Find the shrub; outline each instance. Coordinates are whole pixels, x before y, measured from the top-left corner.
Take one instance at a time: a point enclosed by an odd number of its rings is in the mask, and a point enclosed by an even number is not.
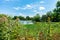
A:
[[[21,24],[17,21],[19,20],[13,20],[9,19],[8,21],[8,17],[4,17],[6,16],[0,18],[0,40],[11,40],[18,39],[16,38],[20,36],[20,27],[23,25],[19,25]]]

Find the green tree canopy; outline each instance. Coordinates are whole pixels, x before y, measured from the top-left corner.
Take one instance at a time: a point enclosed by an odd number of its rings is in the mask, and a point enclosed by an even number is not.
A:
[[[26,16],[26,20],[30,20],[32,19],[28,16]]]
[[[21,20],[25,20],[26,19],[22,16],[17,17]]]
[[[41,15],[37,14],[33,17],[33,21],[40,22],[40,16]]]
[[[56,5],[56,7],[60,7],[60,1],[58,1]]]

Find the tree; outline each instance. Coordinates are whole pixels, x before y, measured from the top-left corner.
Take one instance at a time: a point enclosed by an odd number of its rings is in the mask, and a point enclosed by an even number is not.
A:
[[[49,11],[48,13],[47,11],[46,17],[47,15],[46,19],[47,17],[47,21],[49,17],[51,22],[52,21],[54,16],[53,17],[53,12]]]
[[[0,14],[0,18],[4,16],[7,17],[8,17],[8,16],[4,14]]]
[[[58,1],[56,5],[56,7],[60,7],[60,1]]]
[[[14,16],[13,18],[14,20],[18,18],[18,16]]]
[[[41,15],[37,14],[33,17],[33,21],[38,22],[40,22],[40,16]]]
[[[55,14],[55,18],[54,18],[56,22],[59,22],[60,20],[60,1],[58,1],[56,5],[56,7],[53,11]]]
[[[52,20],[52,14],[54,14],[50,11],[45,14],[47,15],[42,15],[41,20],[43,22],[47,22],[49,17],[51,22]]]
[[[1,18],[0,16],[0,40],[14,40],[18,38],[16,37],[20,37],[20,29],[22,25],[20,25],[19,21],[15,20],[15,21],[7,18],[6,16],[2,16]]]
[[[46,15],[50,17],[51,17],[52,13],[50,10],[49,13],[48,11]]]
[[[26,19],[22,16],[17,17],[21,20],[25,20]]]
[[[46,22],[47,20],[47,16],[46,15],[42,15],[41,20],[42,22]]]
[[[28,16],[26,16],[26,20],[30,20],[32,19]]]

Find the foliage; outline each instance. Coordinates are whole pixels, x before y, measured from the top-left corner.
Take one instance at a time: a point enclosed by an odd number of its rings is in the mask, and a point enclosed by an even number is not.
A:
[[[30,20],[32,19],[28,16],[26,16],[26,20]]]
[[[14,19],[18,18],[18,16],[14,16],[13,19],[16,20]]]
[[[54,35],[54,33],[60,33],[60,22],[58,23],[58,22],[55,23],[55,22],[50,22],[49,24],[48,22],[40,22],[41,23],[37,22],[35,24],[27,24],[27,25],[24,25],[24,26],[19,23],[19,21],[18,21],[19,19],[18,18],[16,20],[8,19],[8,17],[6,17],[5,16],[0,18],[0,40],[17,40],[17,37],[19,39],[20,37],[26,37],[26,36],[29,37],[29,36],[36,37],[37,38],[38,37],[46,39],[47,37],[48,39],[51,38],[51,40],[53,35]],[[41,35],[43,35],[42,37]],[[50,35],[50,38],[49,35]],[[39,33],[41,33],[39,34]],[[49,38],[48,37],[49,37]]]
[[[44,39],[43,38],[47,40],[55,40],[56,37],[56,39],[57,40],[57,39],[60,40],[59,38],[60,34],[60,1],[58,1],[56,7],[53,11],[54,12],[49,11],[51,12],[47,12],[47,14],[42,16],[41,18],[39,14],[37,14],[32,18],[31,19],[32,20],[36,22],[37,23],[31,24],[23,25],[19,23],[19,19],[23,20],[27,20],[25,19],[30,20],[30,18],[28,15],[26,18],[25,18],[21,16],[14,16],[13,20],[14,19],[13,21],[12,18],[6,15],[2,14],[0,14],[0,40],[16,40],[21,38],[19,37],[29,37],[30,36],[38,38],[37,37]],[[43,22],[40,22],[41,21]],[[49,22],[46,22],[47,21]],[[50,22],[51,21],[53,22]]]
[[[25,20],[25,17],[21,16],[17,17],[21,20]]]
[[[46,16],[43,15],[41,18],[43,22],[45,21],[45,22],[49,19],[46,18],[50,17],[51,20],[49,21],[54,22],[60,22],[60,1],[58,1],[56,5],[56,8],[51,12],[52,11],[47,12]],[[43,21],[43,20],[44,20],[44,21]]]
[[[47,16],[46,15],[42,15],[41,20],[42,22],[46,22],[47,20]]]
[[[23,26],[29,31],[26,31],[28,36],[30,35],[31,36],[37,37],[36,38],[40,36],[42,34],[38,34],[42,32],[43,34],[43,36],[46,40],[46,38],[49,39],[52,38],[50,39],[54,38],[52,36],[56,33],[60,33],[59,29],[60,31],[60,24],[59,26],[60,22],[58,23],[59,22],[54,23],[56,22],[47,23],[49,22],[39,22],[41,23],[38,22],[34,24],[30,24]],[[49,36],[50,34],[50,37]],[[49,37],[49,38],[48,38],[48,37]]]
[[[19,35],[20,37],[20,27],[23,25],[20,25],[20,22],[19,24],[17,20],[13,20],[9,19],[8,21],[8,18],[4,16],[5,17],[1,17],[0,20],[0,40],[13,40],[17,38]]]
[[[21,16],[15,16],[14,17],[15,20],[16,18],[19,17],[20,20],[32,20],[36,22],[41,22],[39,21],[43,22],[47,22],[48,21],[48,17],[50,17],[50,21],[53,22],[60,22],[60,1],[57,1],[56,6],[57,7],[53,10],[46,13],[46,15],[42,15],[42,17],[38,14],[37,14],[31,18],[32,17],[26,16],[26,18]]]
[[[33,17],[33,21],[38,22],[40,22],[40,16],[41,15],[37,14]]]
[[[60,1],[58,1],[56,5],[56,7],[60,7]]]

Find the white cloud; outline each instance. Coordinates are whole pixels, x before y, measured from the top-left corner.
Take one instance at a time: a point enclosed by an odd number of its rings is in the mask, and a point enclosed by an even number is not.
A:
[[[39,14],[41,17],[44,13],[41,11],[33,10],[34,14],[34,15]]]
[[[32,9],[32,6],[28,4],[21,9]]]
[[[31,8],[31,5],[25,5],[29,8]]]
[[[41,12],[36,12],[38,14]]]
[[[25,17],[27,16],[22,13],[19,13],[19,16],[23,16]]]
[[[44,1],[40,1],[40,3],[46,3]]]
[[[37,12],[37,10],[33,10],[33,12]]]
[[[36,14],[40,14],[40,17],[43,13],[40,11],[45,10],[45,7],[43,6],[41,6],[37,3],[33,3],[35,4],[27,4],[21,7],[17,6],[19,7],[14,7],[15,10],[24,10],[20,12],[24,12],[25,9],[27,12],[27,9],[31,10],[31,12],[33,12],[34,15],[29,15],[31,17],[35,15]],[[23,14],[24,13],[19,13],[19,15],[26,17],[28,15]],[[41,1],[42,4],[44,2],[42,1]],[[34,11],[32,11],[32,10],[33,10]],[[29,12],[30,12],[30,11],[29,10]],[[40,3],[40,2],[39,2],[39,3]]]
[[[24,16],[23,13],[19,13],[20,16]]]
[[[34,15],[29,15],[29,17],[32,17],[36,15]]]
[[[22,9],[23,10],[30,9],[34,8],[32,6],[28,4],[29,5],[22,6],[24,7],[13,7],[13,9],[18,10]]]
[[[43,15],[43,12],[36,12],[35,15],[38,14],[41,16]]]
[[[39,6],[39,10],[45,10],[45,7],[41,6],[40,8]]]
[[[27,5],[24,6],[19,9],[21,9],[25,10],[28,9],[32,9],[32,5],[27,4]]]
[[[18,10],[21,8],[19,7],[13,7],[13,9]]]

